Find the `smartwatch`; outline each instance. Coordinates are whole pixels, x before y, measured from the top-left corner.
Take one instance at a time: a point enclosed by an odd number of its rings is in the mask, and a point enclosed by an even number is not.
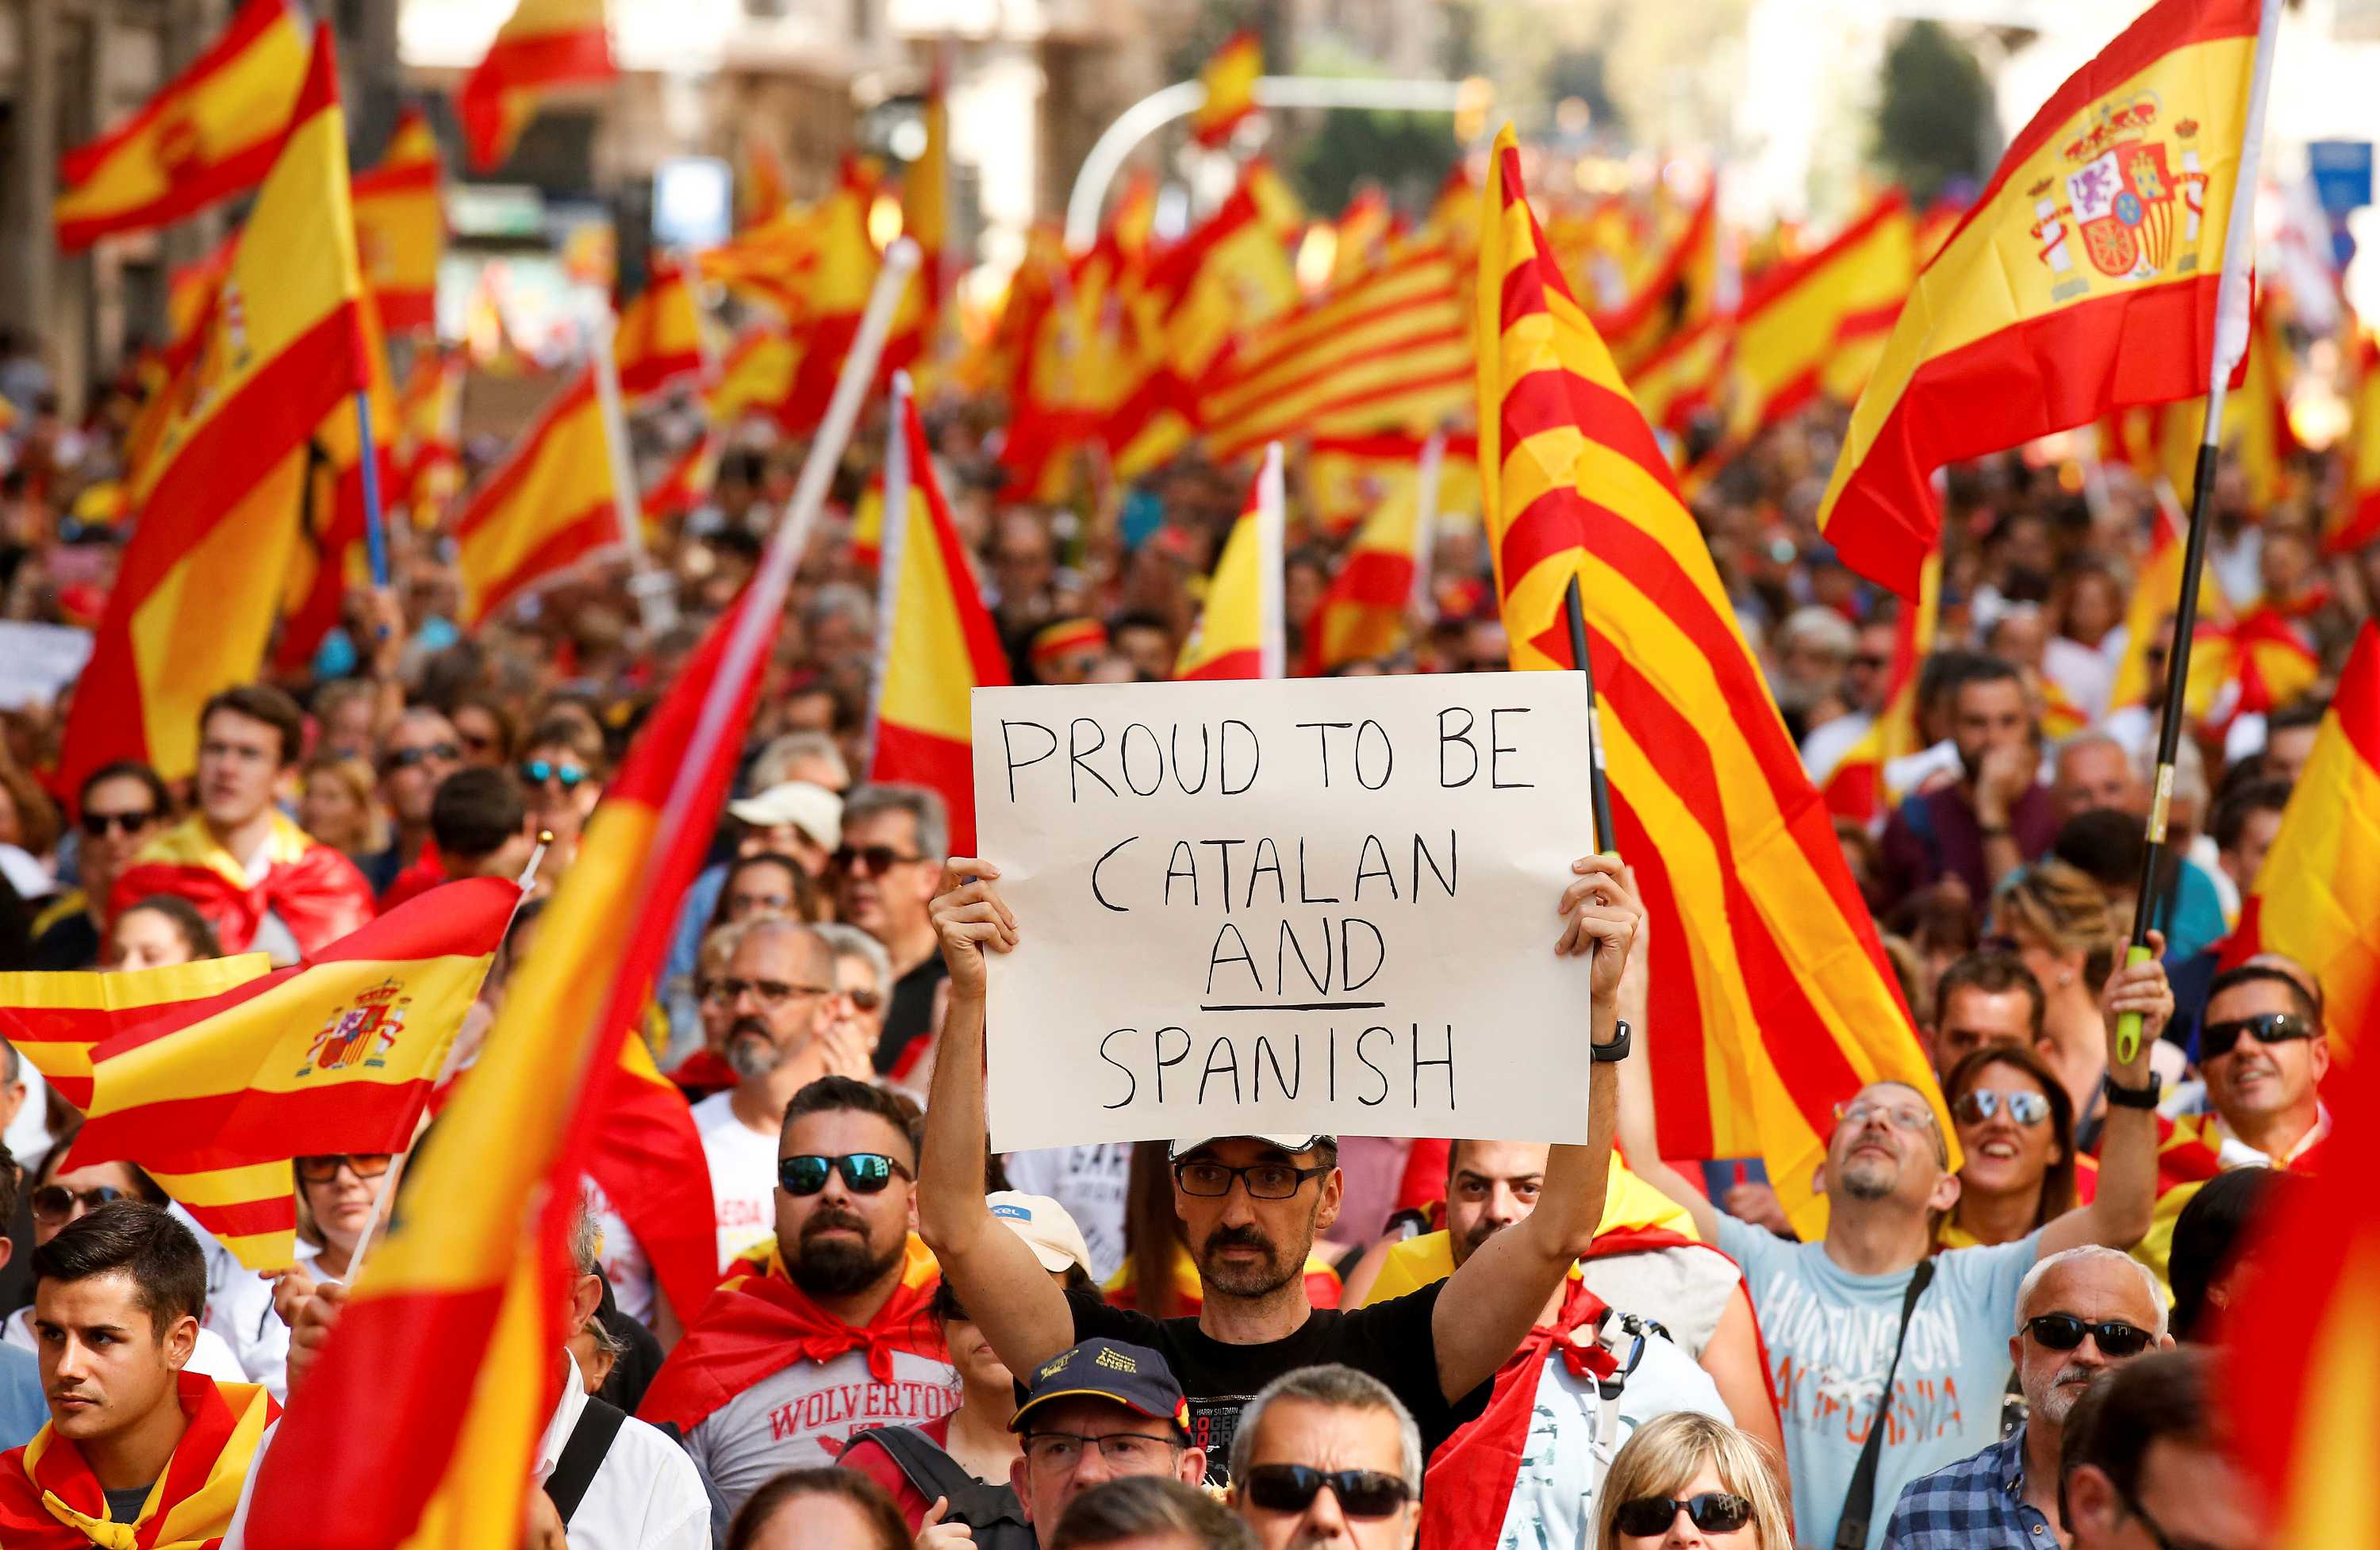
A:
[[[1615,1019],[1613,1038],[1607,1042],[1591,1044],[1592,1060],[1598,1063],[1615,1063],[1626,1059],[1631,1051],[1633,1029],[1625,1019]]]
[[[2112,1106],[2149,1110],[2156,1109],[2161,1097],[2162,1079],[2157,1073],[2152,1072],[2146,1084],[2141,1087],[2131,1087],[2121,1084],[2109,1076],[2106,1083],[2106,1099]]]

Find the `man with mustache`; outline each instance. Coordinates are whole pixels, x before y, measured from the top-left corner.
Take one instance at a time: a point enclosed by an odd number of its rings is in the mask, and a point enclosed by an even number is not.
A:
[[[854,1432],[888,1423],[929,1423],[956,1407],[961,1390],[929,1307],[938,1278],[932,1258],[908,1231],[918,1151],[905,1100],[850,1076],[828,1075],[799,1088],[786,1107],[774,1160],[773,1238],[764,1238],[739,1257],[663,1364],[638,1411],[640,1418],[678,1431],[711,1496],[713,1537],[722,1536],[743,1499],[781,1471],[832,1464]]]
[[[750,922],[718,984],[733,1017],[722,1055],[739,1078],[737,1085],[693,1106],[712,1184],[721,1263],[723,1266],[771,1232],[779,1209],[772,1189],[787,1102],[808,1084],[827,1074],[866,1075],[868,1052],[852,1048],[821,1014],[835,987],[833,955],[828,944],[807,926],[788,919],[762,918]]]
[[[2058,1512],[2059,1465],[2068,1418],[2094,1379],[2148,1350],[2171,1349],[2166,1303],[2153,1275],[2134,1258],[2112,1249],[2086,1245],[2057,1253],[2036,1264],[2022,1283],[2010,1350],[2029,1411],[2023,1426],[1970,1457],[1912,1483],[1902,1494],[1886,1530],[1886,1550],[2036,1550],[2069,1544]]]

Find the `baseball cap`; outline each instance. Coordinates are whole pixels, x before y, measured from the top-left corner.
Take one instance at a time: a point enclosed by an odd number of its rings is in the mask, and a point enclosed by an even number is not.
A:
[[[1280,1134],[1239,1132],[1178,1138],[1169,1144],[1169,1158],[1178,1159],[1200,1147],[1220,1141],[1237,1138],[1250,1139],[1263,1142],[1293,1154],[1308,1150],[1326,1144],[1336,1146],[1336,1136],[1326,1134]]]
[[[1036,1369],[1029,1383],[1018,1383],[1019,1400],[1009,1429],[1022,1433],[1028,1415],[1041,1406],[1065,1398],[1089,1397],[1106,1399],[1145,1417],[1170,1422],[1188,1437],[1188,1410],[1183,1391],[1161,1354],[1147,1347],[1104,1338],[1093,1338],[1066,1349]]]
[[[766,829],[790,825],[800,829],[811,841],[831,851],[841,844],[842,798],[825,788],[808,781],[788,781],[771,787],[748,798],[730,803],[726,811],[736,819],[754,828]]]
[[[985,1203],[991,1215],[1027,1243],[1046,1271],[1061,1272],[1073,1264],[1090,1273],[1090,1254],[1080,1229],[1062,1205],[1050,1197],[1014,1191],[1001,1191],[987,1195]]]

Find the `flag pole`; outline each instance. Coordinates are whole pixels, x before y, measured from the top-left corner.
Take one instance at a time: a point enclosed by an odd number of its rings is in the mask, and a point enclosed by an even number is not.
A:
[[[878,544],[879,568],[875,658],[863,744],[867,768],[873,769],[887,665],[890,661],[912,480],[905,427],[913,385],[906,370],[892,373],[881,495],[881,516]]]
[[[638,599],[641,622],[649,635],[671,629],[677,621],[674,577],[653,568],[644,544],[638,493],[613,349],[616,321],[607,307],[599,325],[585,331],[591,367],[594,372],[613,491],[615,515],[631,566],[628,589]]]
[[[1430,596],[1439,512],[1438,505],[1446,434],[1442,427],[1433,430],[1424,443],[1418,459],[1415,549],[1415,576],[1410,597],[1410,605],[1417,609],[1427,603]]]
[[[1591,811],[1598,850],[1604,855],[1618,859],[1592,666],[1585,624],[1581,584],[1574,571],[1569,579],[1565,593],[1565,612],[1572,655],[1586,689]]]
[[[370,577],[373,587],[384,588],[389,585],[390,574],[381,485],[368,388],[359,388],[353,394],[358,430],[360,483]]]
[[[1257,510],[1256,515],[1260,551],[1260,676],[1269,679],[1282,678],[1287,671],[1284,606],[1285,492],[1281,445],[1279,442],[1268,442],[1257,480]]]
[[[2138,964],[2151,957],[2148,937],[2154,921],[2157,880],[2166,851],[2170,800],[2186,708],[2190,665],[2207,540],[2208,509],[2219,463],[2222,411],[2229,377],[2248,348],[2252,216],[2279,0],[2263,0],[2249,104],[2224,238],[2224,264],[2218,286],[2205,416],[2197,457],[2157,746],[2157,763],[2126,964]],[[2118,1019],[2116,1057],[2120,1064],[2138,1058],[2143,1031],[2142,1015],[2127,1012]]]

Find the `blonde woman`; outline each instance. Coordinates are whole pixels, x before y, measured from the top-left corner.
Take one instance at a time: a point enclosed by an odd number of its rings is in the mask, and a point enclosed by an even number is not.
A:
[[[358,862],[388,848],[389,824],[378,803],[378,783],[371,766],[361,759],[323,754],[310,761],[304,771],[298,811],[300,827],[316,839]]]
[[[1792,1521],[1773,1451],[1743,1431],[1699,1412],[1677,1411],[1659,1417],[1635,1432],[1614,1457],[1599,1489],[1596,1523],[1596,1550],[1792,1550]]]

